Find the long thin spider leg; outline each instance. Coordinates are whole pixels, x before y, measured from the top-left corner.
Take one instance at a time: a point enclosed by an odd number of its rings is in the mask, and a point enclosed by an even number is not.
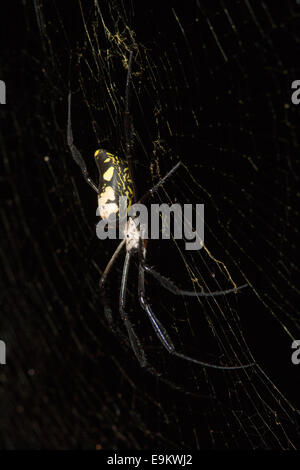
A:
[[[157,184],[156,184],[151,188],[142,196],[138,202],[139,203],[141,204],[142,203],[156,192],[160,186],[162,186],[168,178],[170,178],[173,173],[178,169],[181,164],[181,161],[179,161],[164,177],[159,180]]]
[[[154,330],[157,336],[162,344],[166,349],[169,353],[183,359],[200,365],[206,367],[217,369],[228,370],[242,369],[247,368],[254,365],[253,363],[239,366],[221,366],[205,362],[198,360],[186,355],[177,352],[173,343],[165,328],[157,318],[153,312],[149,303],[147,302],[145,294],[145,278],[144,273],[145,273],[143,260],[145,262],[146,248],[140,244],[139,253],[140,258],[139,273],[139,280],[138,284],[139,298],[141,306],[147,314]]]
[[[128,250],[126,253],[123,269],[121,284],[119,302],[119,308],[121,317],[126,327],[132,348],[142,368],[147,366],[147,361],[145,353],[141,344],[137,336],[131,323],[125,310],[126,300],[126,292],[128,276],[130,260],[130,253]]]
[[[125,259],[122,277],[122,281],[120,291],[120,313],[126,327],[132,348],[141,366],[146,368],[150,373],[159,378],[161,375],[156,369],[147,362],[146,355],[136,334],[129,320],[125,311],[127,281],[129,268],[129,258],[126,262],[126,257]],[[124,337],[123,333],[118,328],[117,332],[113,326],[112,313],[109,304],[105,295],[105,285],[107,277],[109,274],[113,265],[126,241],[125,238],[118,246],[104,271],[99,282],[100,291],[105,314],[112,331],[123,337]],[[176,389],[180,390],[182,389],[162,377],[161,380],[165,383]]]
[[[80,152],[75,145],[73,141],[73,135],[71,123],[71,94],[69,91],[68,98],[68,112],[67,135],[67,142],[73,158],[77,164],[78,164],[87,183],[98,193],[98,189],[97,187],[89,175],[87,169],[85,162]]]
[[[129,54],[128,65],[128,69],[126,82],[125,93],[125,102],[124,121],[125,143],[125,155],[127,162],[130,177],[132,182],[133,188],[133,197],[135,203],[137,200],[137,191],[135,183],[134,171],[132,159],[131,146],[132,136],[133,130],[132,125],[132,121],[129,108],[130,92],[131,79],[132,61],[133,53],[131,50]]]
[[[146,264],[143,264],[144,270],[148,273],[152,275],[164,288],[168,290],[175,295],[203,297],[213,297],[230,294],[231,293],[235,293],[244,288],[249,286],[248,284],[244,284],[238,287],[224,290],[210,292],[196,291],[191,291],[183,290],[177,287],[172,280],[169,279],[159,273],[152,267]]]
[[[125,243],[125,238],[118,246],[113,254],[104,271],[99,281],[100,295],[101,301],[104,308],[104,313],[106,317],[108,323],[112,330],[114,330],[113,323],[112,313],[111,308],[105,293],[105,285],[107,277],[120,252]]]
[[[130,100],[130,90],[132,71],[132,65],[133,51],[130,51],[129,55],[128,64],[128,68],[125,91],[125,102],[124,121],[125,143],[125,155],[127,162],[131,179],[132,180],[134,196],[134,202],[137,202],[137,189],[135,183],[133,163],[132,162],[131,143],[133,130],[132,125],[132,120],[129,108]],[[180,166],[181,162],[179,162],[162,178],[159,181],[159,182],[146,192],[138,202],[139,203],[143,202],[150,197],[153,193],[157,191],[160,186],[164,184],[164,183],[177,169]]]

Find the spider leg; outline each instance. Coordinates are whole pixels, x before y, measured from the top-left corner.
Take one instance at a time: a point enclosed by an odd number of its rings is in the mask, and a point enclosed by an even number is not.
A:
[[[145,354],[138,338],[129,319],[125,310],[127,281],[129,268],[129,256],[126,255],[123,267],[122,280],[121,282],[119,306],[121,317],[126,327],[132,348],[141,366],[143,367],[147,366],[147,362]],[[112,311],[107,297],[105,291],[105,286],[107,278],[121,250],[127,241],[124,239],[118,246],[113,254],[102,275],[99,282],[101,301],[104,308],[104,312],[107,321],[112,331],[120,336],[124,338],[123,334],[120,330],[115,328],[113,320]],[[152,372],[156,372],[152,367],[146,367]]]
[[[175,295],[205,297],[213,297],[230,294],[231,293],[235,293],[244,288],[249,286],[248,284],[244,284],[238,287],[229,289],[210,292],[182,290],[175,285],[173,281],[160,274],[147,264],[143,263],[143,267],[145,271],[152,275],[164,288],[168,290]]]
[[[133,187],[133,191],[134,201],[138,200],[137,199],[137,191],[135,183],[134,170],[132,161],[131,144],[133,131],[132,120],[129,109],[131,76],[132,64],[133,51],[130,51],[128,62],[128,69],[126,82],[125,93],[125,102],[124,121],[125,143],[125,155],[127,162],[129,173],[132,183]]]
[[[133,131],[132,120],[129,108],[130,108],[130,89],[132,73],[132,65],[133,51],[130,51],[129,55],[128,64],[128,68],[125,91],[125,101],[124,122],[125,144],[125,155],[128,167],[131,180],[133,185],[134,201],[137,202],[137,189],[135,183],[134,171],[132,159],[131,146],[132,137]],[[164,177],[160,179],[156,185],[146,192],[138,202],[138,203],[142,203],[152,195],[167,180],[177,169],[180,166],[181,162],[178,162]]]
[[[243,369],[254,365],[253,363],[240,366],[221,366],[201,361],[180,353],[176,351],[175,347],[171,339],[166,330],[154,313],[151,308],[150,304],[147,302],[145,294],[145,279],[144,272],[145,274],[144,264],[146,253],[146,249],[140,241],[139,254],[140,259],[139,270],[139,279],[138,284],[139,298],[140,304],[143,309],[147,314],[154,330],[157,336],[162,344],[169,353],[173,355],[183,359],[200,365],[204,367],[219,369],[232,369],[230,370],[239,369]]]
[[[159,378],[161,375],[154,367],[148,364],[145,353],[129,319],[125,311],[126,297],[126,291],[129,268],[130,255],[127,253],[124,263],[122,277],[120,292],[120,313],[126,327],[132,348],[141,366],[146,368],[149,372]],[[109,274],[113,265],[126,241],[125,238],[118,246],[106,267],[100,279],[99,284],[101,294],[101,298],[107,320],[113,332],[117,333],[123,338],[123,334],[118,330],[117,332],[113,326],[112,312],[105,294],[105,285],[107,277]],[[181,389],[181,388],[168,381],[161,377],[162,381],[176,389]]]
[[[172,169],[151,188],[142,196],[138,202],[139,203],[141,204],[142,203],[156,192],[160,186],[162,186],[169,177],[178,169],[181,164],[181,161],[179,161]]]
[[[118,246],[113,254],[104,271],[99,281],[100,295],[101,301],[104,308],[104,313],[106,317],[108,324],[114,332],[112,313],[108,300],[105,294],[105,285],[107,277],[109,273],[121,250],[125,243],[125,238]]]
[[[121,317],[126,327],[132,348],[142,368],[147,366],[147,361],[145,353],[139,339],[136,334],[132,325],[125,310],[126,298],[126,292],[128,276],[130,260],[130,251],[127,251],[126,254],[123,269],[121,284],[119,302],[119,308]]]
[[[69,91],[68,98],[68,112],[67,135],[67,143],[68,145],[73,158],[77,164],[78,164],[87,183],[98,193],[98,188],[90,177],[88,173],[86,165],[84,160],[80,152],[77,148],[73,142],[73,135],[71,123],[71,94]]]

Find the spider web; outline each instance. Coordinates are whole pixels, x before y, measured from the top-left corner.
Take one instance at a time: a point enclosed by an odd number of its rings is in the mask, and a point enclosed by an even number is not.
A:
[[[3,199],[0,215],[4,232],[1,247],[2,276],[0,337],[7,345],[7,365],[1,368],[0,396],[4,411],[0,433],[3,448],[74,448],[291,449],[299,447],[299,397],[296,392],[300,372],[291,361],[293,339],[299,338],[299,317],[296,313],[296,217],[298,136],[296,132],[296,107],[290,103],[291,83],[300,76],[294,62],[299,52],[299,5],[292,1],[280,8],[272,2],[191,1],[186,7],[142,6],[142,2],[75,2],[69,3],[36,1],[19,4],[19,15],[14,14],[14,32],[19,25],[21,41],[11,34],[10,50],[1,50],[1,73],[8,86],[7,106],[0,109],[3,123],[0,133]],[[86,185],[66,146],[67,94],[72,89],[72,123],[75,142],[82,153],[93,178],[98,178],[92,155],[99,146],[121,155],[124,151],[123,110],[128,51],[134,51],[131,105],[134,127],[133,149],[139,194],[145,192],[179,160],[184,164],[155,196],[153,202],[205,203],[205,247],[199,251],[185,251],[183,241],[153,240],[148,245],[148,262],[183,289],[213,291],[249,283],[239,294],[213,298],[186,298],[174,296],[147,276],[146,292],[156,315],[165,326],[179,352],[207,362],[223,365],[247,364],[255,360],[257,366],[237,371],[207,369],[170,356],[159,342],[137,300],[137,267],[133,261],[128,284],[128,312],[156,374],[141,369],[126,338],[113,335],[106,323],[99,298],[98,280],[116,245],[114,241],[100,241],[96,236],[96,198],[92,190]],[[116,326],[125,333],[117,308],[122,265],[121,256],[110,277],[109,293]]]

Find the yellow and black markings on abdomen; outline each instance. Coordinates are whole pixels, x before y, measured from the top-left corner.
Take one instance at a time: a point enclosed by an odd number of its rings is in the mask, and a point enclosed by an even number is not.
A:
[[[128,210],[133,201],[133,184],[130,176],[128,167],[126,163],[118,157],[102,149],[96,151],[94,155],[99,172],[98,204],[99,210],[99,215],[104,219],[108,217],[111,213],[119,213],[119,199],[122,195],[127,197],[127,210]]]

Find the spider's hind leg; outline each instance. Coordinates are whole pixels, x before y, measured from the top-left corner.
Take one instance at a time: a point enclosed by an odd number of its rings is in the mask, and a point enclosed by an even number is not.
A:
[[[89,175],[88,172],[85,162],[80,152],[73,142],[73,135],[71,121],[71,92],[69,92],[68,97],[68,112],[67,135],[67,143],[68,145],[73,158],[78,165],[81,169],[83,176],[88,184],[98,193],[98,189],[97,187]]]
[[[151,188],[140,198],[138,202],[139,204],[143,203],[158,190],[159,187],[163,186],[167,179],[169,179],[172,175],[179,167],[181,165],[181,161],[180,161],[163,177]]]

